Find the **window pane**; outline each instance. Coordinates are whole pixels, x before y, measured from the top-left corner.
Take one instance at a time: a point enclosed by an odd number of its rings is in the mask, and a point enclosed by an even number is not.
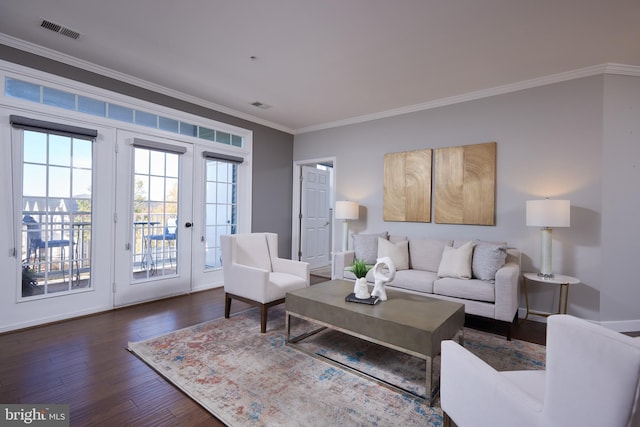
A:
[[[215,132],[214,130],[202,127],[199,127],[199,138],[211,141],[215,141]]]
[[[6,95],[25,100],[33,102],[40,102],[40,85],[38,85],[9,78],[6,78],[5,83],[5,91]]]
[[[150,175],[157,175],[164,176],[165,172],[165,158],[166,154],[163,152],[155,151],[151,150],[149,154],[150,154]]]
[[[53,167],[53,166],[49,168],[49,196],[56,198],[69,198],[71,185],[70,184],[70,169],[62,167]]]
[[[165,183],[165,179],[162,177],[149,176],[149,200],[154,201],[163,201],[165,193],[164,187]]]
[[[158,122],[158,116],[156,115],[136,110],[135,113],[135,123],[144,126],[155,128],[157,128]]]
[[[55,135],[50,135],[49,140],[49,163],[55,165],[70,166],[71,158],[71,139],[70,137]]]
[[[72,197],[76,198],[81,197],[85,197],[91,194],[92,178],[92,174],[90,170],[82,169],[73,169],[73,180]]]
[[[24,157],[24,162],[37,163],[43,164],[46,163],[47,149],[47,139],[46,134],[40,133],[40,132],[24,131],[24,141],[23,145]]]
[[[230,170],[232,167],[232,165],[228,163],[219,163],[218,166],[216,179],[221,182],[228,182],[230,178]]]
[[[128,108],[113,104],[109,104],[109,118],[130,123],[133,123],[133,109]]]
[[[43,87],[43,104],[49,105],[61,108],[72,110],[76,110],[76,96],[73,94],[55,89],[46,87]]]
[[[178,200],[178,179],[176,178],[167,178],[166,181],[166,191],[165,200],[172,202],[177,202]]]
[[[134,170],[136,174],[149,174],[149,159],[150,151],[145,149],[136,148],[135,155],[135,161],[134,159],[135,166]]]
[[[167,153],[166,156],[166,176],[171,177],[178,177],[179,171],[179,155],[175,154],[171,154]]]
[[[197,127],[194,125],[182,122],[180,122],[180,134],[190,136],[197,136]]]
[[[79,168],[91,168],[92,160],[92,142],[87,140],[77,139],[73,139],[73,157],[72,161],[74,167]]]
[[[220,132],[216,132],[216,140],[217,142],[229,145],[231,142],[231,135],[227,133]]]
[[[46,166],[38,165],[24,164],[23,169],[23,196],[42,197],[46,197],[46,184],[47,170]]]
[[[227,203],[231,201],[229,200],[228,199],[227,184],[219,183],[216,187],[216,203]]]
[[[159,128],[163,130],[175,133],[179,133],[179,121],[171,119],[164,117],[159,117]]]
[[[78,96],[78,111],[84,113],[95,115],[95,116],[106,117],[106,104],[105,102],[82,96]]]
[[[136,175],[135,177],[134,200],[140,201],[144,201],[148,200],[149,194],[149,182],[148,184],[149,177],[145,175]]]

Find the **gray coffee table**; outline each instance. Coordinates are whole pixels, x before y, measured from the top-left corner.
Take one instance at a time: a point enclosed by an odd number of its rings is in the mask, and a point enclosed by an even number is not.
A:
[[[294,344],[327,328],[335,330],[418,357],[426,361],[426,398],[431,406],[439,391],[439,376],[433,373],[433,359],[440,354],[440,342],[458,337],[459,343],[463,345],[463,329],[465,314],[463,304],[436,299],[394,290],[387,288],[388,301],[382,301],[375,305],[345,302],[345,297],[353,291],[354,281],[332,280],[287,293],[285,297],[286,313],[287,344],[298,350],[348,369],[385,385],[423,399],[424,397],[378,379],[367,374],[305,350]],[[323,327],[299,336],[291,337],[291,316],[311,321]]]

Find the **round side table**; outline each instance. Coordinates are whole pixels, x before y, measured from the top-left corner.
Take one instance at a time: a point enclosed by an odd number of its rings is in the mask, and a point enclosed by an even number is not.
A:
[[[539,312],[534,312],[529,309],[527,282],[529,281],[560,286],[560,292],[558,306],[558,314],[567,314],[569,286],[572,284],[576,284],[581,283],[579,279],[574,277],[558,274],[551,278],[539,276],[537,273],[531,273],[527,272],[523,274],[524,278],[523,283],[526,306],[526,313],[525,320],[528,318],[529,314],[544,316],[549,316],[550,314]],[[564,295],[564,305],[563,302],[563,293]]]

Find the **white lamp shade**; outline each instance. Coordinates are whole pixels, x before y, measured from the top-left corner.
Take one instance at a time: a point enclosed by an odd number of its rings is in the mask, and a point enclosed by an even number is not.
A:
[[[357,220],[359,217],[359,206],[357,202],[349,201],[337,201],[335,205],[335,219],[353,220]]]
[[[526,225],[530,226],[547,227],[551,228],[558,227],[570,227],[570,200],[557,200],[545,199],[543,200],[532,200],[526,201]]]

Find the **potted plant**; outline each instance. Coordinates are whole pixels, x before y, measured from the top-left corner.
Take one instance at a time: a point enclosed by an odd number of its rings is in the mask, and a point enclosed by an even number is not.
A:
[[[22,265],[22,292],[23,296],[30,296],[34,295],[37,289],[37,279],[34,272],[32,268],[26,265]]]
[[[366,279],[366,275],[371,268],[371,266],[366,264],[365,260],[354,259],[350,269],[356,277],[354,291],[356,298],[366,299],[370,297],[370,296]]]

